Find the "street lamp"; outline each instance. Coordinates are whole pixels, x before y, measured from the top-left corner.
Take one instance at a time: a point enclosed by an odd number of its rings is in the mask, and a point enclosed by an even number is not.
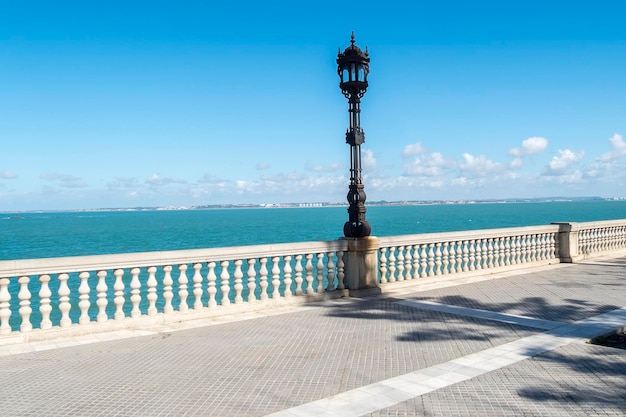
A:
[[[367,78],[369,73],[369,53],[367,49],[363,52],[355,43],[354,31],[352,32],[350,45],[343,52],[339,49],[337,58],[338,72],[340,79],[340,89],[349,102],[349,109],[350,125],[346,132],[346,141],[350,146],[350,183],[347,197],[349,204],[348,212],[349,220],[344,225],[344,236],[354,238],[366,237],[371,235],[371,224],[365,220],[366,210],[365,206],[366,196],[362,179],[361,154],[361,144],[365,143],[364,132],[360,125],[360,102],[365,93],[368,86]]]

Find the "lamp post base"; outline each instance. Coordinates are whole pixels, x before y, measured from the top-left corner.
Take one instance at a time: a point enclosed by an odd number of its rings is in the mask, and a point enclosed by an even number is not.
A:
[[[355,291],[378,288],[378,252],[380,245],[378,238],[369,236],[357,238],[349,237],[342,238],[348,242],[348,249],[344,253],[344,262],[345,266],[344,273],[344,286],[349,289],[351,294]]]

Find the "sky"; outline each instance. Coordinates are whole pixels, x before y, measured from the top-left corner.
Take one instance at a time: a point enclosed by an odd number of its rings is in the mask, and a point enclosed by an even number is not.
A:
[[[368,1],[359,2],[272,0],[258,1],[56,1],[0,0],[0,211],[49,210],[254,203],[345,202],[349,179],[349,147],[345,142],[349,105],[339,90],[336,63],[338,49],[348,47],[352,30],[359,46],[371,53],[369,88],[362,101],[361,124],[367,138],[362,150],[367,201],[446,200],[599,196],[626,197],[626,1],[614,1]]]

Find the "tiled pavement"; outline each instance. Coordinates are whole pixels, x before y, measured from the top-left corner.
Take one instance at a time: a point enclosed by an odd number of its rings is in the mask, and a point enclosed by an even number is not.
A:
[[[514,275],[434,289],[405,288],[376,298],[329,301],[315,305],[277,310],[266,316],[247,315],[247,320],[209,320],[185,329],[168,328],[158,332],[132,332],[10,347],[0,347],[0,416],[261,416],[271,414],[285,416],[623,416],[626,409],[626,351],[586,344],[587,337],[626,325],[626,257],[602,262],[556,266]]]

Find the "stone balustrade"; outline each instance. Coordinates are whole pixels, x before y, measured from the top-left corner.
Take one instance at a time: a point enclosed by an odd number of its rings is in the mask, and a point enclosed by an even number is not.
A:
[[[351,252],[355,242],[340,238],[335,241],[297,243],[59,258],[0,261],[0,343],[18,343],[62,336],[144,327],[227,314],[266,309],[272,306],[295,305],[324,297],[339,297],[347,295],[349,266],[343,262]],[[374,247],[377,283],[384,287],[403,281],[417,284],[431,280],[455,279],[474,274],[489,274],[501,271],[579,260],[626,249],[626,220],[584,223],[558,223],[542,226],[385,237],[375,239],[367,245],[370,256]]]
[[[381,284],[409,280],[430,278],[463,273],[490,273],[499,270],[541,265],[559,262],[558,243],[559,225],[495,229],[485,230],[386,237],[380,237],[379,262],[380,280]]]
[[[293,299],[304,299],[303,295],[335,293],[340,297],[343,289],[343,252],[347,242],[337,241],[296,243],[172,251],[6,261],[0,261],[0,337],[21,334],[25,340],[36,340],[38,333],[77,334],[131,328],[204,317],[219,309],[233,313],[244,310],[237,307],[245,305],[246,311],[265,308],[269,305],[294,303]]]

